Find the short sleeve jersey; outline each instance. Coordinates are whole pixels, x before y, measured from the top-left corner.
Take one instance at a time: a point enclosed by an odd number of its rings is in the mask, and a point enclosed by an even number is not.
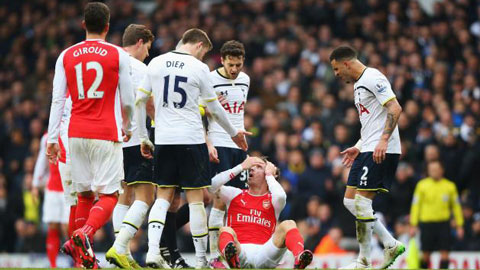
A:
[[[233,80],[227,78],[220,74],[219,70],[215,70],[210,73],[211,80],[215,91],[217,95],[221,94],[228,101],[223,106],[227,114],[230,121],[236,129],[244,130],[244,109],[247,99],[250,82],[249,76],[243,72],[240,72],[237,78]],[[214,146],[218,147],[239,148],[232,140],[230,136],[216,121],[209,121],[208,135]]]
[[[384,106],[386,103],[396,97],[387,78],[378,70],[373,68],[367,67],[354,85],[354,100],[359,114],[361,125],[362,152],[373,152],[380,139],[384,129],[387,116],[387,110]],[[399,132],[397,126],[390,137],[388,144],[387,153],[392,154],[401,154],[401,149]]]
[[[160,145],[177,145],[200,144],[205,143],[204,131],[200,113],[198,108],[200,99],[207,103],[217,98],[210,80],[210,71],[207,65],[202,62],[191,55],[183,52],[172,51],[153,58],[147,67],[147,74],[137,94],[137,100],[143,95],[153,95],[155,107],[155,144]]]

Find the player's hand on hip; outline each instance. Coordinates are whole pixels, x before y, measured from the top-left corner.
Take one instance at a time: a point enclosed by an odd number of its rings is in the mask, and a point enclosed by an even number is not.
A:
[[[57,164],[58,159],[60,156],[60,151],[59,144],[57,143],[47,143],[47,145],[46,154],[50,163]]]
[[[142,141],[140,147],[141,145],[141,153],[144,158],[151,159],[153,158],[154,145],[153,144],[150,140],[147,139]]]
[[[128,142],[132,136],[132,131],[122,129],[122,136],[123,142]]]
[[[209,156],[210,163],[211,162],[218,163],[220,162],[218,157],[218,153],[215,147],[211,144],[207,143],[208,150]]]
[[[344,155],[343,157],[342,164],[347,167],[351,167],[355,159],[356,159],[360,152],[358,148],[354,147],[350,147],[341,152],[340,154]]]
[[[248,146],[245,135],[253,135],[251,134],[253,133],[242,130],[238,130],[238,132],[236,136],[232,137],[233,142],[240,148],[245,151],[247,151],[248,150]]]
[[[380,139],[380,140],[375,148],[373,155],[373,159],[375,163],[379,164],[385,160],[388,143],[388,141],[383,139]]]
[[[264,165],[264,164],[263,160],[257,157],[255,157],[247,156],[247,157],[241,164],[243,170],[247,170],[253,167],[254,166],[260,166]]]

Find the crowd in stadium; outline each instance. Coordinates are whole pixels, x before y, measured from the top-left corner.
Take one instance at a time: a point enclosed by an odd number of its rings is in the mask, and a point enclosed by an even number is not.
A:
[[[220,65],[219,47],[226,41],[236,38],[246,46],[246,64],[244,70],[251,78],[249,99],[245,108],[245,128],[254,134],[248,139],[250,152],[265,155],[281,168],[281,183],[288,195],[287,205],[280,219],[295,219],[306,239],[306,246],[319,254],[325,251],[343,253],[344,249],[334,247],[344,237],[355,237],[354,217],[344,208],[342,201],[348,170],[342,165],[340,152],[356,143],[360,135],[360,123],[353,102],[353,87],[336,80],[328,59],[332,48],[347,42],[358,50],[360,60],[386,74],[404,111],[398,122],[402,144],[402,155],[391,191],[375,198],[374,209],[383,215],[384,221],[398,238],[408,237],[408,216],[416,183],[426,176],[425,165],[430,160],[441,160],[445,169],[445,177],[456,184],[463,209],[465,236],[455,241],[453,250],[480,250],[480,173],[476,167],[480,162],[480,85],[478,81],[480,58],[480,2],[463,0],[430,1],[431,5],[422,6],[417,0],[390,1],[318,0],[288,1],[186,1],[158,0],[153,9],[149,2],[119,1],[108,3],[112,13],[108,41],[120,45],[123,31],[131,23],[145,24],[156,35],[146,63],[153,57],[174,49],[183,32],[188,28],[197,27],[207,31],[215,47],[207,56],[205,61],[212,70]],[[36,0],[32,1],[6,1],[0,7],[0,191],[0,252],[44,252],[45,227],[41,225],[41,204],[31,193],[32,175],[41,137],[47,128],[55,60],[63,49],[85,38],[81,25],[83,1]],[[106,251],[113,241],[113,233],[107,229],[96,235],[95,250]],[[145,250],[146,236],[141,230],[137,235],[134,250]],[[191,238],[180,234],[182,250],[192,250]],[[318,244],[326,243],[330,248]]]

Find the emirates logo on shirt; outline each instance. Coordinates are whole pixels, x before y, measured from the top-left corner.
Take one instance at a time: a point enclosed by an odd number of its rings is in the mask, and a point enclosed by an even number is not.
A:
[[[270,200],[267,199],[263,201],[262,204],[264,209],[268,210],[271,206]]]

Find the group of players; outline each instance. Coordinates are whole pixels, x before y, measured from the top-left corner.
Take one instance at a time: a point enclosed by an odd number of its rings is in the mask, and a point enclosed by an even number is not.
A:
[[[61,216],[61,186],[69,205],[69,239],[61,249],[72,257],[76,266],[97,269],[98,263],[92,248],[93,236],[112,216],[116,239],[106,256],[107,260],[122,268],[139,268],[130,253],[129,244],[148,213],[148,249],[145,265],[156,268],[177,268],[188,267],[176,250],[175,233],[177,226],[189,222],[197,260],[195,268],[224,268],[220,255],[230,268],[275,268],[288,248],[295,257],[294,268],[306,268],[313,259],[311,251],[304,249],[302,237],[293,221],[277,222],[286,202],[286,193],[278,182],[278,169],[264,158],[247,156],[243,116],[250,83],[249,76],[241,72],[246,52],[241,42],[229,41],[220,48],[222,67],[211,72],[201,59],[213,47],[205,31],[195,28],[187,30],[175,50],[156,57],[147,66],[143,63],[154,37],[145,26],[133,24],[127,27],[123,36],[123,49],[105,41],[109,28],[110,9],[102,3],[93,2],[86,5],[83,24],[86,31],[86,40],[63,50],[56,62],[52,102],[46,143],[46,154],[50,162],[59,166],[61,180],[60,187],[45,194],[56,192],[56,201],[45,203],[45,213],[54,208],[55,213],[46,216]],[[360,246],[359,258],[346,268],[371,268],[370,245],[373,230],[379,235],[385,247],[385,258],[382,268],[388,268],[405,250],[404,245],[394,239],[374,214],[372,200],[378,191],[388,191],[399,159],[400,145],[397,122],[401,109],[387,79],[378,70],[364,66],[357,58],[354,50],[346,45],[332,51],[330,59],[335,75],[348,83],[354,82],[355,100],[362,126],[361,139],[356,145],[343,151],[345,165],[351,167],[344,203],[356,218],[357,236]],[[213,204],[208,223],[204,202],[208,193],[213,194]],[[179,209],[179,189],[184,190],[187,203]],[[60,220],[46,218],[54,230]],[[209,264],[206,256],[208,241],[212,259]],[[147,127],[147,114],[152,120],[150,136]]]

